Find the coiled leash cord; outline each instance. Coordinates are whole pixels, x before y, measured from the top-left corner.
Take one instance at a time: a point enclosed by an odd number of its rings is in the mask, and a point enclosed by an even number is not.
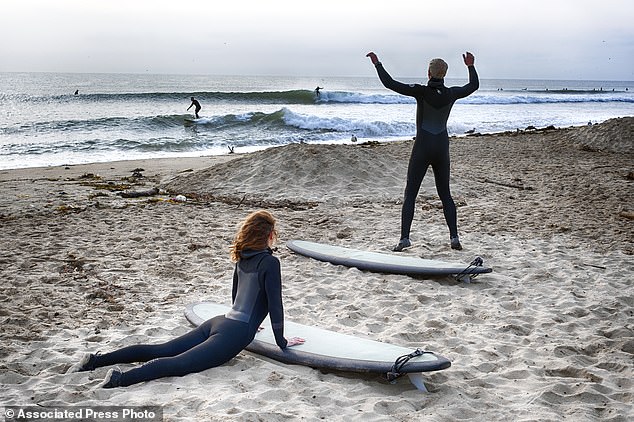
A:
[[[472,279],[478,276],[480,274],[469,274],[469,271],[471,268],[480,267],[483,265],[483,260],[481,257],[477,257],[469,264],[470,265],[458,274],[455,277],[457,281],[461,281],[464,276],[469,275],[471,279]]]
[[[420,349],[416,349],[416,350],[409,354],[400,356],[395,361],[390,370],[386,375],[388,381],[392,381],[402,375],[401,371],[404,366],[409,362],[409,360],[415,357],[420,356],[426,353],[433,353],[431,352],[424,351]]]

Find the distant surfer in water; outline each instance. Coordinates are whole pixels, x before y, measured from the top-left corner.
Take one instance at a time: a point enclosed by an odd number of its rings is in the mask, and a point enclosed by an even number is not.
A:
[[[315,89],[315,95],[318,100],[320,97],[320,90],[324,88],[322,87],[317,86]]]
[[[446,124],[454,102],[471,94],[479,88],[479,80],[474,65],[474,56],[467,51],[462,57],[469,73],[469,81],[465,86],[447,87],[443,84],[448,67],[447,63],[441,59],[432,59],[429,64],[427,85],[402,83],[394,80],[385,69],[374,52],[366,54],[375,66],[379,77],[385,87],[403,95],[414,97],[417,102],[416,125],[417,131],[409,162],[401,218],[401,238],[393,250],[400,251],[411,246],[410,231],[415,209],[416,198],[427,169],[431,164],[434,174],[436,188],[443,205],[443,211],[450,234],[451,249],[462,249],[458,236],[456,207],[451,195],[449,186],[450,172],[449,142]]]
[[[282,300],[280,262],[273,254],[271,248],[277,239],[276,220],[268,211],[256,211],[246,217],[236,235],[231,248],[231,258],[236,263],[233,275],[232,308],[224,315],[215,316],[188,333],[162,344],[152,345],[132,345],[107,354],[88,354],[68,372],[92,371],[96,368],[122,363],[147,362],[124,372],[116,368],[110,369],[102,385],[103,388],[123,387],[163,377],[180,376],[201,371],[224,364],[243,350],[254,338],[267,314],[270,316],[271,326],[276,343],[282,349],[304,343],[304,339],[296,337],[288,339],[284,338],[284,316]]]
[[[193,105],[195,108],[195,116],[197,120],[199,118],[199,114],[198,114],[201,109],[201,106],[199,102],[193,97],[191,97],[191,104],[188,108],[187,110],[189,111]]]

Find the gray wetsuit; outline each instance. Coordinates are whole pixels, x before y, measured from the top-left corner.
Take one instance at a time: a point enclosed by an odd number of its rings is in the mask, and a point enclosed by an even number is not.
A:
[[[163,344],[137,345],[126,347],[116,351],[95,357],[95,368],[121,363],[147,362],[142,365],[122,373],[119,386],[127,386],[141,382],[168,376],[182,376],[190,373],[199,372],[225,363],[234,357],[253,340],[263,320],[269,314],[276,343],[281,348],[286,348],[287,342],[284,336],[284,321],[281,291],[281,280],[280,263],[270,249],[255,251],[243,251],[234,271],[232,295],[233,305],[230,311],[225,315],[218,315],[206,321],[198,327],[184,335]]]

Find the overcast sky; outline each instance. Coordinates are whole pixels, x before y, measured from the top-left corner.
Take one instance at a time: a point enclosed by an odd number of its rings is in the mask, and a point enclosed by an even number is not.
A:
[[[365,53],[375,51],[391,74],[401,77],[422,77],[430,58],[443,56],[450,66],[448,77],[465,77],[460,55],[467,49],[475,55],[477,68],[482,78],[579,79],[602,80],[634,80],[634,0],[444,0],[435,2],[410,0],[233,0],[3,0],[0,9],[0,71],[109,72],[246,75],[347,76],[375,76]]]

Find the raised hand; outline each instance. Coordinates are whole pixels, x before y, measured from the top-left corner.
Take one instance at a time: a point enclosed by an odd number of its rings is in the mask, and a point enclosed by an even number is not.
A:
[[[473,66],[474,64],[475,59],[472,53],[468,52],[467,51],[464,55],[463,53],[463,59],[466,66]]]
[[[371,60],[372,64],[376,65],[379,61],[377,56],[374,52],[370,52],[366,54],[366,57],[369,57]]]

